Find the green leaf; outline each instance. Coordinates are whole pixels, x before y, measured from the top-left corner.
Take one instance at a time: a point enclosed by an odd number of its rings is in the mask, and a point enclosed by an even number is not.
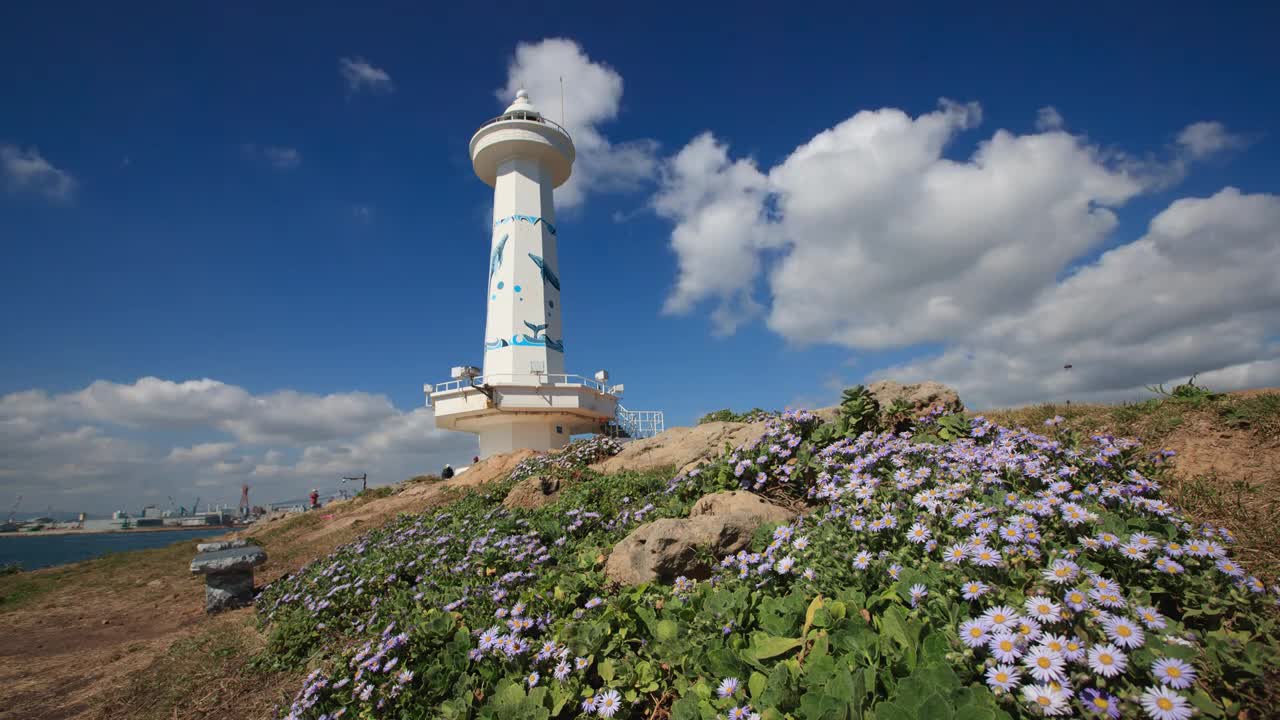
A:
[[[790,638],[778,637],[758,632],[753,634],[749,652],[751,657],[756,660],[761,660],[777,656],[800,647],[803,641],[798,638]]]
[[[748,680],[748,688],[751,698],[758,701],[765,689],[767,681],[766,676],[759,672],[753,671]]]
[[[916,717],[922,720],[950,720],[953,716],[953,711],[947,700],[940,694],[935,692],[926,697],[919,707],[916,712]]]
[[[607,683],[612,681],[615,676],[615,667],[614,662],[610,659],[606,659],[597,665],[597,672],[602,679]]]
[[[674,640],[678,637],[679,631],[679,626],[674,621],[667,619],[663,619],[657,623],[654,635],[657,640],[661,642],[669,642]]]
[[[681,698],[674,703],[671,708],[671,720],[698,720],[700,716],[698,705],[698,701],[693,698],[685,696]]]
[[[800,634],[802,637],[806,636],[809,630],[813,625],[816,613],[823,605],[823,599],[822,595],[817,595],[811,602],[806,610],[804,624]]]
[[[737,676],[742,669],[742,665],[735,654],[727,648],[717,648],[707,652],[707,668],[718,677],[724,677]]]
[[[1194,706],[1202,712],[1211,717],[1223,717],[1223,710],[1221,706],[1213,701],[1214,700],[1201,689],[1197,688],[1191,695],[1189,699]]]
[[[780,663],[775,665],[769,673],[767,686],[760,700],[760,704],[767,707],[780,707],[788,705],[793,701],[793,694],[791,688],[791,676],[786,664]]]
[[[893,702],[882,702],[875,707],[875,716],[876,720],[915,720],[915,716]]]
[[[995,720],[996,716],[994,710],[984,707],[969,705],[957,709],[952,720]]]
[[[837,621],[842,620],[846,617],[847,611],[847,606],[844,602],[838,601],[829,601],[826,605],[832,617]]]

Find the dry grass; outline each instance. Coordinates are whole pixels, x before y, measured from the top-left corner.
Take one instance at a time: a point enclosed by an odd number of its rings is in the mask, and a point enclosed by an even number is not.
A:
[[[246,610],[219,616],[198,633],[174,642],[164,654],[154,659],[148,667],[130,676],[125,684],[103,695],[91,716],[99,720],[169,720],[173,718],[198,718],[204,720],[236,720],[273,717],[277,708],[288,703],[287,691],[300,686],[303,673],[273,672],[257,668],[251,661],[263,648],[263,640],[255,628],[252,614]]]

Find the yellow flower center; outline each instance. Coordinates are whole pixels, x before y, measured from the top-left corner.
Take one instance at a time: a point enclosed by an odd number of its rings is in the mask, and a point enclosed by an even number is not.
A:
[[[1069,574],[1066,568],[1060,568],[1054,571],[1057,577],[1065,577]]]
[[[973,627],[970,631],[971,636],[975,638],[979,637],[983,634],[983,630],[978,627]]]
[[[1168,711],[1173,709],[1173,702],[1167,698],[1161,696],[1156,702],[1158,707],[1163,710]]]
[[[995,677],[998,683],[1004,683],[1008,682],[1009,677],[1007,673],[1002,672],[998,672]]]
[[[1038,666],[1043,669],[1047,669],[1051,667],[1051,661],[1046,657],[1041,656],[1037,661]]]
[[[1073,642],[1067,645],[1067,649],[1072,652],[1079,650],[1079,645]]]
[[[1051,704],[1051,700],[1049,696],[1045,695],[1040,695],[1036,700],[1039,705],[1043,706],[1047,706]]]
[[[1099,663],[1103,665],[1109,666],[1113,664],[1112,656],[1108,654],[1100,654],[1099,657]]]
[[[1119,625],[1116,629],[1117,635],[1121,636],[1126,638],[1132,635],[1132,630],[1128,626],[1124,625]]]
[[[996,614],[993,618],[993,622],[996,624],[1002,624],[1006,621],[1006,617],[1002,614]]]
[[[1060,652],[1062,649],[1060,644],[1055,641],[1048,643],[1048,648],[1056,652]]]
[[[1049,614],[1050,610],[1049,606],[1042,604],[1038,606],[1038,614]]]
[[[1084,598],[1083,594],[1077,593],[1073,593],[1071,596],[1071,601],[1078,604],[1083,602]]]
[[[1168,666],[1164,669],[1167,675],[1172,678],[1177,678],[1181,677],[1181,673],[1180,669],[1175,666]]]
[[[1093,704],[1100,710],[1105,710],[1109,707],[1109,703],[1106,699],[1100,696],[1093,700]]]
[[[1000,643],[1001,650],[1007,652],[1012,651],[1013,647],[1013,642],[1006,640]]]

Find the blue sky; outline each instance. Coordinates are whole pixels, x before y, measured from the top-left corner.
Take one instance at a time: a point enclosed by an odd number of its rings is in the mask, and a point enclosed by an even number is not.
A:
[[[489,188],[473,176],[465,148],[477,124],[501,111],[519,83],[552,118],[559,115],[555,75],[567,77],[567,117],[581,152],[571,197],[558,194],[567,366],[586,375],[603,366],[628,387],[627,406],[666,410],[668,424],[687,424],[709,409],[829,404],[841,386],[882,377],[947,380],[975,407],[1068,398],[1125,398],[1145,385],[1203,372],[1225,387],[1270,384],[1278,377],[1275,283],[1248,274],[1277,256],[1275,217],[1280,106],[1269,91],[1280,63],[1269,36],[1276,10],[1163,5],[957,8],[953,3],[882,14],[835,5],[799,16],[775,3],[724,8],[647,5],[630,17],[597,5],[474,4],[447,10],[395,3],[331,8],[231,3],[199,8],[162,4],[46,4],[0,10],[0,237],[8,270],[0,321],[1,486],[58,506],[132,503],[201,487],[234,501],[242,478],[280,496],[371,466],[387,481],[471,456],[473,443],[430,431],[420,407],[422,382],[446,380],[450,365],[481,361]],[[1087,325],[1091,302],[1117,313],[1104,328]],[[1148,226],[1169,211],[1162,232]]]

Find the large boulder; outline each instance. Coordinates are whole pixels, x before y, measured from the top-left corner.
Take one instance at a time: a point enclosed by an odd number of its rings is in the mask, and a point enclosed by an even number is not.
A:
[[[745,491],[726,491],[709,494],[699,499],[690,511],[690,518],[707,515],[716,516],[742,515],[750,518],[759,525],[770,523],[784,523],[789,521],[796,515],[792,511],[769,502],[758,495]]]
[[[553,477],[536,475],[525,479],[516,484],[509,492],[503,502],[504,506],[510,509],[536,509],[552,503],[558,499],[562,485],[562,480]]]
[[[722,453],[726,444],[734,448],[755,442],[765,434],[766,423],[709,422],[692,427],[675,427],[653,437],[627,442],[620,453],[591,466],[594,470],[607,474],[628,470],[647,470],[671,467],[685,471],[717,457]]]
[[[748,548],[753,534],[760,526],[770,522],[786,522],[795,514],[749,493],[735,491],[705,496],[696,503],[688,519],[661,519],[642,525],[617,544],[609,556],[605,569],[606,577],[628,586],[648,582],[670,582],[680,576],[699,579],[708,577],[711,569],[701,558],[708,552],[718,558]]]
[[[911,407],[912,417],[918,417],[939,406],[943,407],[946,413],[962,412],[964,408],[957,391],[943,384],[932,381],[905,385],[894,381],[886,380],[871,384],[868,389],[878,402],[882,412],[888,410],[895,400],[902,399]]]

